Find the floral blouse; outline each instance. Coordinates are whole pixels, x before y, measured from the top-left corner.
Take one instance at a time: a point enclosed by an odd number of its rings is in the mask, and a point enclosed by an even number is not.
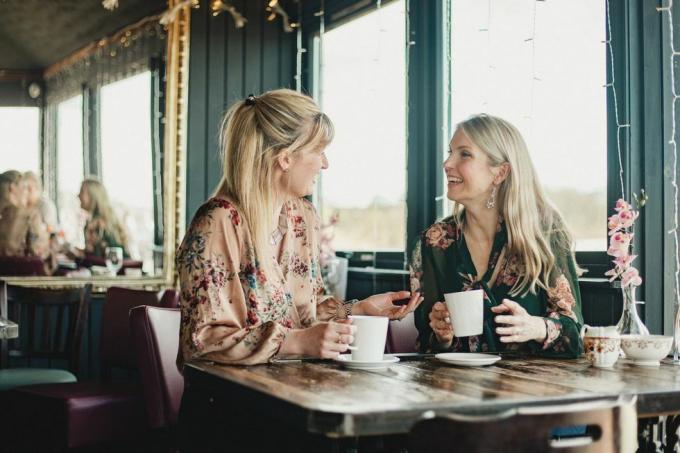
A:
[[[0,255],[5,256],[38,256],[45,259],[52,253],[49,246],[49,237],[46,226],[41,220],[40,214],[36,209],[15,207],[16,206],[6,206],[0,213]]]
[[[482,335],[467,337],[455,337],[449,351],[479,352],[513,350],[549,356],[574,358],[579,356],[583,350],[580,334],[582,321],[579,290],[575,264],[569,251],[560,252],[552,245],[556,261],[548,291],[538,288],[536,294],[508,295],[511,289],[523,271],[523,265],[516,256],[506,256],[507,234],[504,221],[499,222],[485,275],[478,276],[460,226],[456,226],[451,216],[428,228],[421,236],[413,252],[411,267],[411,291],[421,290],[424,300],[415,312],[415,322],[419,332],[418,341],[421,352],[442,351],[429,325],[429,314],[435,302],[444,300],[444,294],[475,289],[484,289],[484,327]],[[544,317],[547,329],[547,336],[543,342],[531,341],[523,343],[502,343],[495,331],[494,313],[489,308],[501,303],[504,298],[513,300],[522,306],[530,315]]]
[[[276,258],[268,274],[258,261],[246,221],[234,204],[224,198],[212,198],[202,205],[195,214],[177,254],[177,265],[180,283],[180,302],[182,315],[180,331],[179,367],[185,361],[198,358],[228,364],[250,364],[265,363],[276,355],[289,329],[309,327],[318,320],[326,321],[344,314],[339,301],[324,296],[324,286],[319,267],[319,220],[313,205],[305,199],[299,199],[286,203],[282,210],[278,229],[272,235],[272,246]]]

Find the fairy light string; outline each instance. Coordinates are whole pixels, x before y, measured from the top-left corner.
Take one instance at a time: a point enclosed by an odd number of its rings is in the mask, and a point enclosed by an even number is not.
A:
[[[670,53],[669,52],[670,74],[670,86],[672,103],[671,108],[671,131],[668,143],[670,145],[672,154],[671,164],[671,185],[673,189],[673,226],[668,232],[673,238],[673,248],[675,261],[674,278],[674,285],[673,290],[675,299],[676,311],[676,317],[674,327],[674,364],[680,364],[679,351],[680,347],[678,335],[680,335],[680,294],[678,290],[680,286],[680,257],[678,253],[678,195],[677,172],[677,153],[676,130],[676,103],[680,97],[677,92],[675,82],[675,59],[680,53],[675,49],[674,42],[673,5],[673,0],[668,0],[667,6],[655,8],[661,14],[666,13],[668,24],[668,34]]]
[[[612,44],[612,37],[610,11],[610,1],[606,0],[606,17],[607,21],[608,37],[605,42],[609,49],[610,71],[611,80],[604,86],[611,88],[614,104],[614,108],[615,120],[617,128],[616,134],[617,138],[617,152],[619,168],[619,177],[621,189],[621,198],[626,199],[625,194],[625,189],[623,177],[623,161],[621,147],[621,137],[622,129],[630,129],[630,123],[621,123],[619,113],[618,102],[615,81],[615,75],[614,56]]]

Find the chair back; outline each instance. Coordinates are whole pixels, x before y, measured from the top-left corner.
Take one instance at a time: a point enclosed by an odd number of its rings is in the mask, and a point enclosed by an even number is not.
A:
[[[178,339],[181,315],[179,309],[173,308],[159,308],[147,306],[141,306],[133,309],[130,314],[130,321],[137,358],[149,424],[153,428],[172,426],[176,424],[184,383],[183,377],[178,370],[175,362],[178,351]]]
[[[8,356],[27,359],[61,359],[66,360],[69,371],[77,375],[79,371],[82,338],[91,296],[92,284],[87,284],[80,288],[50,289],[34,288],[9,285],[0,280],[0,317],[5,317],[19,324],[20,338],[2,342],[2,366],[7,366]]]
[[[112,368],[119,368],[128,370],[137,368],[130,329],[129,316],[130,310],[135,307],[141,305],[159,306],[159,292],[115,287],[110,287],[107,291],[102,315],[101,342],[102,377],[106,379],[110,376]]]
[[[43,276],[47,275],[46,271],[45,262],[43,259],[37,256],[0,256],[0,275],[9,276]]]
[[[450,414],[421,421],[414,425],[409,435],[409,452],[420,453],[459,452],[491,452],[496,453],[522,451],[532,452],[633,453],[637,448],[637,419],[635,407],[636,398],[626,394],[617,401],[601,401],[564,405],[522,408],[488,416],[477,416]],[[576,428],[576,433],[567,435],[569,428]]]
[[[164,308],[180,308],[179,301],[179,293],[175,288],[170,288],[165,290],[161,298],[160,306]]]
[[[416,344],[418,333],[415,323],[413,312],[410,313],[400,321],[396,320],[390,321],[389,325],[386,348],[388,353],[409,353],[416,352]]]

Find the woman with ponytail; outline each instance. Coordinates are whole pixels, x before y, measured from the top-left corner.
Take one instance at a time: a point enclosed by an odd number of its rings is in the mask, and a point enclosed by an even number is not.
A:
[[[178,251],[177,264],[181,289],[180,299],[182,314],[178,366],[187,360],[201,359],[228,364],[262,364],[277,356],[298,355],[327,358],[337,357],[353,340],[353,331],[347,317],[352,314],[382,315],[397,320],[412,311],[422,299],[415,293],[406,305],[396,306],[393,301],[410,297],[407,291],[375,295],[361,301],[345,302],[324,295],[319,263],[319,220],[312,204],[303,198],[312,193],[317,175],[329,165],[324,150],[333,138],[333,124],[311,98],[291,90],[279,89],[256,96],[251,95],[231,107],[224,117],[220,133],[224,174],[213,197],[198,209]]]
[[[548,202],[534,169],[525,143],[516,127],[499,118],[483,114],[474,116],[459,124],[450,144],[449,154],[443,165],[447,180],[447,197],[454,202],[453,214],[423,231],[413,253],[411,267],[411,290],[421,290],[425,302],[415,311],[420,351],[454,351],[477,352],[513,350],[560,357],[577,357],[583,351],[579,333],[582,322],[578,281],[578,268],[575,262],[571,236],[555,207]],[[446,293],[482,288],[484,296],[484,328],[482,335],[458,338],[452,328],[449,312],[443,302]]]

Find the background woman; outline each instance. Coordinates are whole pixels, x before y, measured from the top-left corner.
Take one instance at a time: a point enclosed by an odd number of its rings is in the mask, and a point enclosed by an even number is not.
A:
[[[82,209],[88,212],[89,216],[84,229],[85,245],[84,255],[91,255],[104,258],[107,247],[123,247],[124,257],[129,257],[128,250],[128,239],[126,231],[123,225],[119,220],[114,211],[105,188],[100,182],[94,179],[85,179],[82,183],[78,197],[80,201]]]
[[[576,357],[583,351],[579,333],[582,321],[579,290],[571,236],[556,209],[547,201],[530,159],[526,144],[516,128],[502,119],[488,115],[477,115],[459,124],[450,144],[449,155],[444,164],[448,186],[447,197],[454,202],[453,215],[434,224],[423,233],[413,253],[411,274],[412,290],[421,290],[426,301],[416,310],[416,324],[419,331],[419,348],[423,351],[486,351],[519,350],[557,356]],[[445,293],[483,288],[485,309],[483,334],[470,337],[456,337],[451,325],[449,312],[443,302]]]
[[[317,175],[329,166],[324,151],[334,134],[331,122],[311,98],[290,90],[281,89],[248,98],[232,106],[225,116],[221,130],[221,146],[223,154],[223,176],[215,196],[198,209],[178,251],[177,264],[180,282],[182,315],[179,364],[186,360],[198,358],[224,363],[243,364],[263,363],[278,355],[301,355],[328,358],[336,357],[353,341],[352,328],[346,320],[348,314],[370,314],[401,318],[414,309],[421,299],[415,293],[406,306],[396,306],[391,302],[409,297],[409,292],[385,293],[354,303],[347,303],[323,296],[324,288],[319,266],[319,219],[312,204],[302,197],[312,194]]]
[[[45,261],[45,273],[49,274],[55,268],[54,255],[50,249],[48,232],[39,211],[26,205],[26,190],[23,179],[22,173],[14,170],[10,170],[0,174],[0,256],[13,257],[22,257],[37,256]]]

